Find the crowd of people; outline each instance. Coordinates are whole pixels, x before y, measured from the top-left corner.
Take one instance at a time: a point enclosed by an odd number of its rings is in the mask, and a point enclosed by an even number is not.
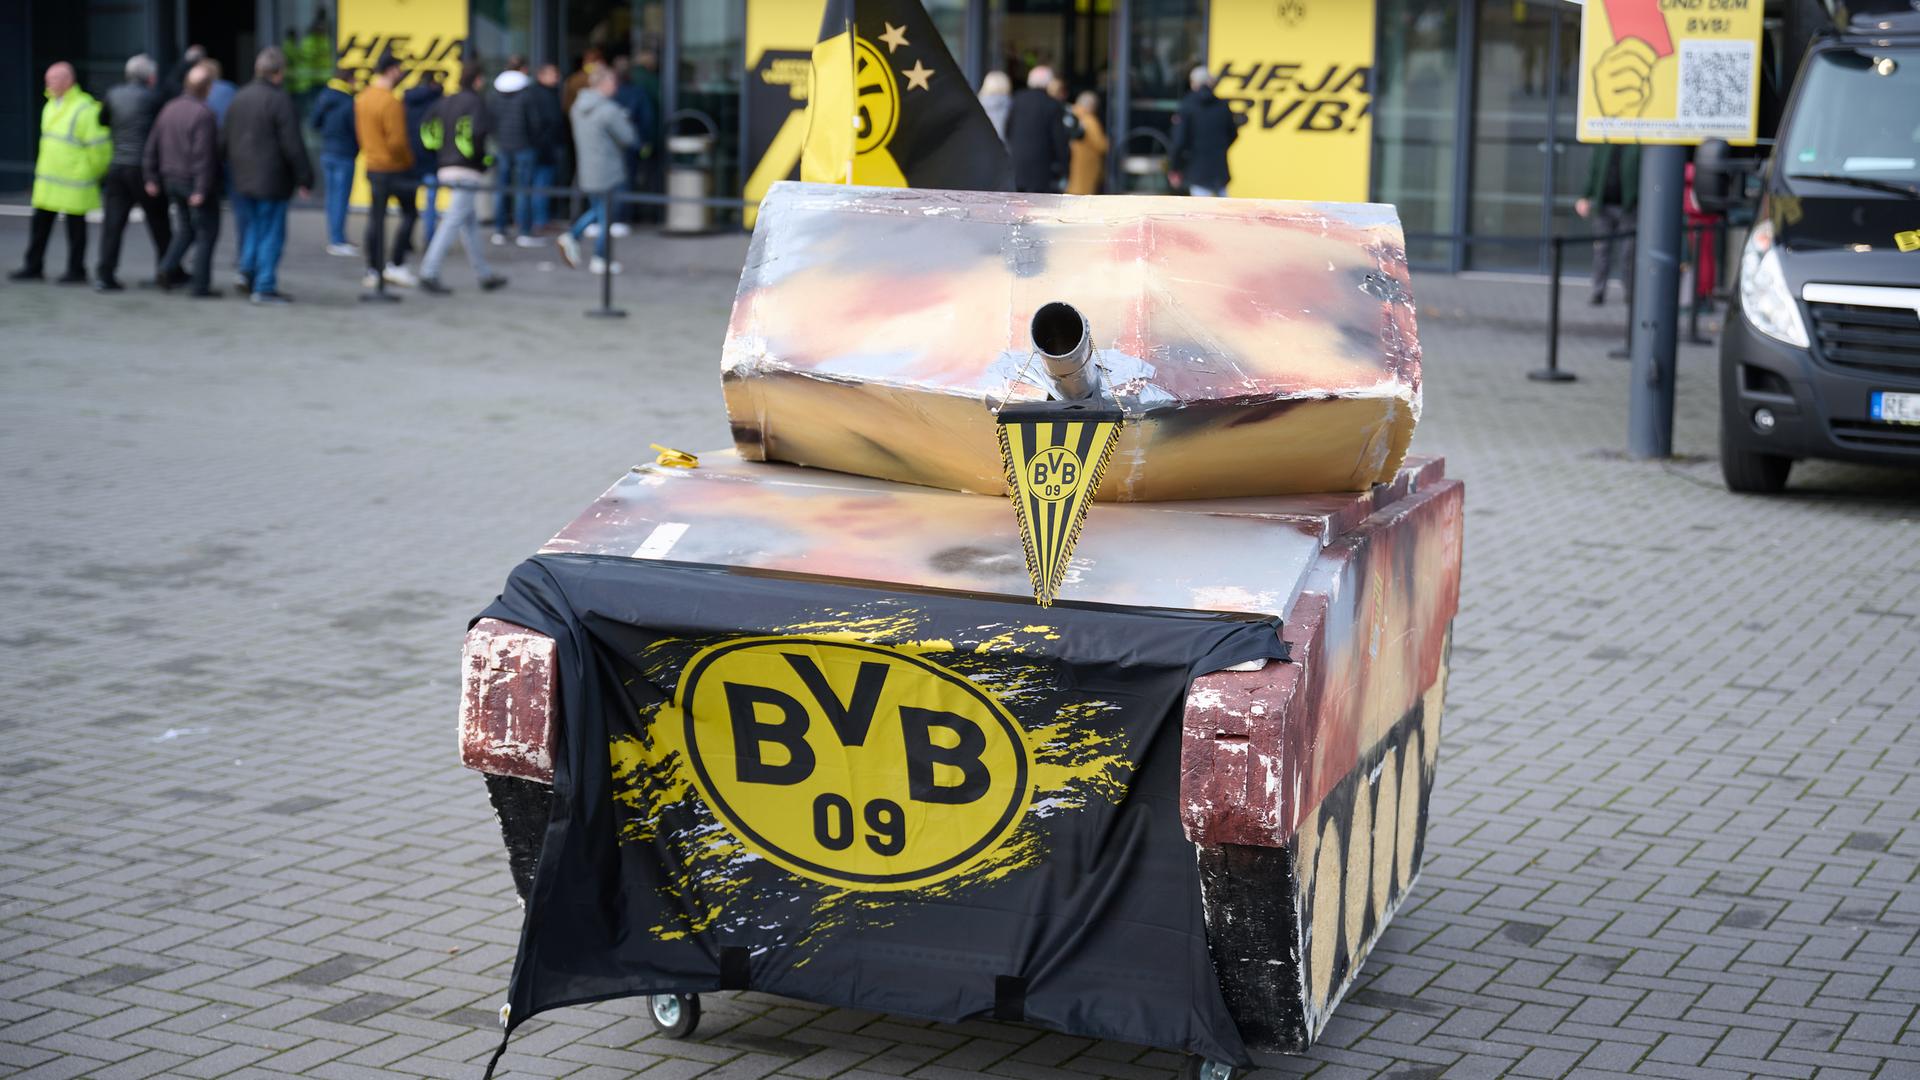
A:
[[[1025,88],[1015,92],[1010,78],[1003,70],[987,73],[977,96],[1010,155],[1016,191],[1089,195],[1102,193],[1111,142],[1099,118],[1100,98],[1094,91],[1084,91],[1068,105],[1069,85],[1044,64],[1029,69]],[[1173,118],[1168,165],[1168,184],[1196,196],[1224,196],[1230,177],[1227,156],[1242,121],[1214,91],[1215,78],[1205,66],[1196,66],[1190,73],[1190,92],[1181,100]]]
[[[497,74],[469,60],[450,88],[431,70],[402,91],[409,69],[391,53],[379,57],[363,87],[343,68],[321,81],[317,31],[259,51],[252,81],[241,87],[223,78],[220,65],[196,45],[165,80],[144,53],[126,61],[125,80],[97,100],[76,84],[74,67],[62,61],[47,69],[27,252],[11,281],[41,281],[56,223],[64,222],[67,265],[57,282],[119,293],[122,240],[137,207],[156,251],[155,287],[204,299],[223,295],[212,279],[225,202],[235,229],[234,287],[257,305],[290,303],[278,280],[291,198],[323,188],[328,254],[365,259],[364,297],[393,300],[389,285],[448,295],[441,272],[456,240],[463,245],[478,287],[489,292],[508,283],[488,262],[480,228],[483,202],[491,208],[492,245],[554,246],[561,261],[598,272],[619,272],[604,259],[607,233],[623,228],[609,208],[611,194],[642,174],[659,118],[651,73],[589,53],[576,75],[563,80],[552,63],[529,76],[525,59],[511,56]],[[550,199],[524,189],[552,186],[563,163],[571,166],[572,183],[590,193],[586,212],[548,238]],[[347,215],[357,173],[364,175],[368,218],[358,246],[347,240]],[[103,232],[98,264],[87,274],[87,214],[102,210]],[[302,128],[302,112],[319,145],[317,176]],[[417,273],[407,268],[419,226],[424,250]],[[583,265],[581,239],[596,236],[595,253]],[[388,210],[399,214],[389,233]]]

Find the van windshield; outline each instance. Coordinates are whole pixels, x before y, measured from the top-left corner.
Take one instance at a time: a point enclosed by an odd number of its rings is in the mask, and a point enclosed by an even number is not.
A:
[[[1907,189],[1920,183],[1920,49],[1910,48],[1837,48],[1818,51],[1809,59],[1789,126],[1782,139],[1779,159],[1786,174],[1796,182],[1836,176],[1840,182],[1881,182]]]

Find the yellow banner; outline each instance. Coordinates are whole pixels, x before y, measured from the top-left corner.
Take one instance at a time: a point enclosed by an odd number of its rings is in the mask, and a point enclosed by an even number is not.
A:
[[[355,87],[364,87],[370,79],[373,66],[384,53],[391,52],[406,68],[405,76],[395,90],[397,96],[418,83],[422,73],[431,70],[441,73],[443,87],[456,89],[468,31],[469,0],[340,0],[336,26],[338,66],[350,70]],[[357,158],[351,202],[357,206],[365,206],[370,197],[363,166]],[[448,198],[442,193],[442,207]]]
[[[742,196],[748,203],[743,222],[751,229],[757,215],[757,203],[775,181],[796,178],[806,131],[806,111],[813,49],[819,36],[826,0],[748,0],[745,27],[747,126],[747,171]]]
[[[1755,144],[1763,0],[1587,0],[1582,17],[1578,137],[1581,142],[1696,144],[1708,138],[1722,138],[1735,145]]]
[[[1374,59],[1375,19],[1373,0],[1289,0],[1277,3],[1252,0],[1213,0],[1209,14],[1208,64],[1216,79],[1216,95],[1229,102],[1244,121],[1227,158],[1232,179],[1228,191],[1232,196],[1336,201],[1368,200],[1371,151],[1371,71]]]

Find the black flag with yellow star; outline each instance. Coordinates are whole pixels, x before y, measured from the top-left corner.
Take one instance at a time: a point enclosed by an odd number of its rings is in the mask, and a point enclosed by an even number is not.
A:
[[[973,91],[918,0],[829,0],[813,57],[807,133],[801,164],[802,180],[877,186],[1012,191],[1012,173],[1005,149]]]

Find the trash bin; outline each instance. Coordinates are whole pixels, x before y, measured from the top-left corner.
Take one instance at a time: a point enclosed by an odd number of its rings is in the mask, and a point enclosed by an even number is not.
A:
[[[669,136],[667,143],[669,162],[666,183],[666,193],[671,200],[705,199],[709,197],[713,171],[713,135],[703,133]],[[711,224],[711,206],[694,201],[671,201],[667,207],[663,232],[670,234],[692,234],[706,232]]]

